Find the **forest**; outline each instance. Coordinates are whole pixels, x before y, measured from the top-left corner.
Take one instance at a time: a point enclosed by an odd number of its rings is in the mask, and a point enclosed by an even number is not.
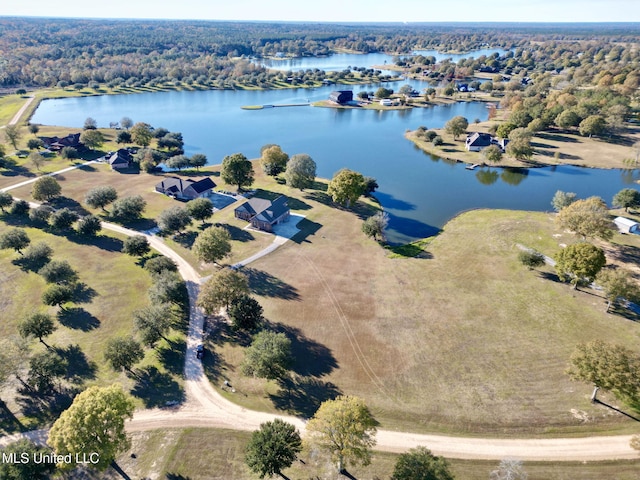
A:
[[[252,58],[279,56],[293,57],[326,55],[336,52],[383,52],[401,57],[419,49],[447,52],[469,52],[484,47],[501,48],[514,52],[505,57],[470,59],[439,64],[440,73],[457,78],[468,76],[483,68],[498,70],[509,68],[509,73],[556,71],[587,84],[601,81],[603,71],[611,75],[612,83],[623,83],[626,74],[639,70],[639,36],[636,24],[372,24],[279,23],[147,20],[111,20],[20,18],[0,17],[0,86],[5,89],[55,87],[137,87],[171,83],[197,84],[206,88],[269,88],[291,76],[293,72],[272,72],[252,62]],[[317,70],[296,73],[293,84],[311,85],[326,78],[338,80],[352,72],[327,73]],[[368,69],[358,73],[375,81],[380,79],[379,72]]]

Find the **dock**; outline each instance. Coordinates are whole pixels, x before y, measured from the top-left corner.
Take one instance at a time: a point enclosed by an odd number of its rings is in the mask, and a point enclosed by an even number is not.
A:
[[[464,168],[468,170],[473,170],[481,165],[479,164],[474,164],[472,165],[468,165]]]

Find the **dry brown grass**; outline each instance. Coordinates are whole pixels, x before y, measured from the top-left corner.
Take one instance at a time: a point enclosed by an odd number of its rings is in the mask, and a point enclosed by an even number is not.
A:
[[[589,404],[590,386],[570,382],[564,372],[570,354],[576,343],[602,337],[637,349],[638,326],[625,318],[604,314],[604,299],[592,293],[575,292],[553,280],[553,271],[529,272],[518,264],[516,243],[522,243],[552,256],[560,244],[574,241],[573,237],[556,231],[552,216],[538,212],[474,211],[454,219],[428,247],[431,259],[390,259],[378,245],[364,238],[357,215],[320,204],[314,191],[302,195],[312,207],[308,219],[322,227],[300,243],[290,243],[252,266],[296,290],[295,300],[264,294],[259,296],[269,322],[281,322],[306,342],[315,342],[325,348],[323,355],[298,352],[299,369],[323,372],[319,381],[333,383],[340,392],[363,396],[386,428],[500,436],[632,431],[632,425]],[[242,378],[237,367],[243,356],[238,346],[217,347],[222,354],[222,375],[241,387],[236,401],[269,411],[275,385]],[[576,418],[575,410],[585,411],[590,419],[587,424]]]

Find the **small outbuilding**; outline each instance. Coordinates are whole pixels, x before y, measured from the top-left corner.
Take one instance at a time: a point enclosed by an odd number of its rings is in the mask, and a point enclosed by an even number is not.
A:
[[[328,99],[339,104],[346,104],[353,101],[353,91],[349,90],[345,91],[335,91],[331,92]]]
[[[620,233],[636,234],[640,234],[640,224],[633,220],[623,217],[617,217],[613,220],[618,229]]]

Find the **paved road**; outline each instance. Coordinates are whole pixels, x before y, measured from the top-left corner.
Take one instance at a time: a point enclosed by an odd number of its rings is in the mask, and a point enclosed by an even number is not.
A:
[[[261,423],[276,418],[281,418],[296,425],[304,435],[305,425],[303,420],[291,416],[277,415],[248,410],[225,399],[214,389],[204,373],[202,363],[195,357],[195,346],[202,342],[204,319],[202,311],[195,306],[201,279],[193,267],[156,236],[145,234],[153,248],[175,261],[187,285],[191,307],[184,372],[185,378],[186,401],[180,407],[137,411],[131,421],[127,422],[127,429],[132,432],[156,429],[195,427],[220,427],[250,431],[258,428]],[[419,445],[425,445],[436,454],[451,458],[500,460],[509,456],[529,461],[590,461],[620,459],[638,459],[638,452],[629,447],[630,435],[570,438],[517,439],[470,438],[378,430],[376,449],[394,452],[402,452]],[[35,441],[44,442],[46,435],[45,429],[1,438],[0,446],[21,437],[29,437]],[[127,235],[138,235],[142,233],[104,221],[103,228]]]

